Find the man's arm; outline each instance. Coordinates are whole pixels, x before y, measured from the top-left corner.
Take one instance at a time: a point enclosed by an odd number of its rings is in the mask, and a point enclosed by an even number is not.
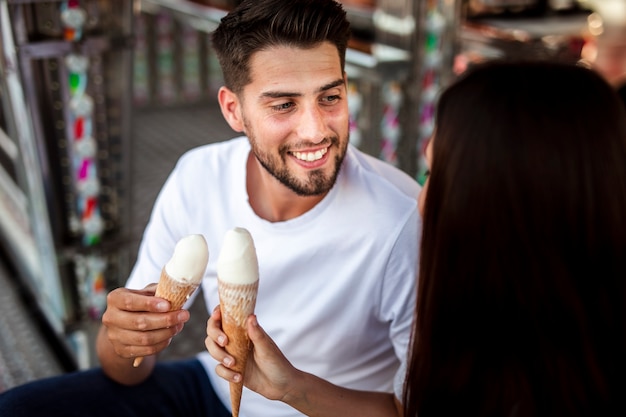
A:
[[[114,380],[122,384],[131,385],[137,384],[143,381],[152,373],[156,360],[156,354],[166,348],[173,337],[181,331],[185,323],[189,318],[189,311],[183,310],[169,312],[170,304],[166,300],[154,297],[155,285],[153,284],[140,291],[121,288],[111,291],[107,298],[107,308],[102,318],[102,324],[97,338],[96,345],[97,354],[104,373]],[[135,358],[140,356],[144,358],[140,366],[134,368],[133,363]]]

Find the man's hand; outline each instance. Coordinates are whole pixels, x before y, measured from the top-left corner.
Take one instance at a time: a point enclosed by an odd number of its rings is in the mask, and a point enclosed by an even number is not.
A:
[[[130,358],[153,355],[163,350],[170,344],[172,337],[179,333],[189,318],[189,311],[183,310],[170,312],[170,303],[166,300],[153,296],[157,285],[153,284],[142,290],[132,290],[125,288],[118,288],[109,293],[107,299],[107,308],[102,318],[102,322],[106,329],[107,336],[116,354],[124,358]]]

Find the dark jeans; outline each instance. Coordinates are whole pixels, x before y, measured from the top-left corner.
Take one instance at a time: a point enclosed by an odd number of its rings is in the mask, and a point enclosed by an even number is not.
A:
[[[177,416],[194,417],[230,417],[231,415],[217,397],[202,365],[197,359],[181,361],[158,363],[152,375],[144,383],[134,386],[120,385],[104,375],[100,368],[67,374],[32,382],[12,389],[0,394],[0,416],[5,417],[37,416],[54,417],[141,417],[173,417]]]

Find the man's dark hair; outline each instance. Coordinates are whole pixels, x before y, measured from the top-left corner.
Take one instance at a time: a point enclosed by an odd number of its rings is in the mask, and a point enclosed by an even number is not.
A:
[[[301,48],[312,48],[324,42],[329,42],[336,46],[343,69],[345,64],[345,54],[350,34],[350,28],[344,8],[334,0],[244,0],[231,12],[222,19],[220,25],[212,34],[212,44],[221,65],[225,84],[232,92],[239,93],[250,81],[249,61],[254,53],[275,46],[287,46]]]

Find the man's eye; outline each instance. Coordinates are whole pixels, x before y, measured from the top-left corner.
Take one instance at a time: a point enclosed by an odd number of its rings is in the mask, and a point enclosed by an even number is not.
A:
[[[293,107],[294,104],[290,102],[285,103],[279,104],[271,107],[275,111],[282,111],[287,110]]]
[[[340,98],[340,96],[338,95],[331,95],[333,96],[328,96],[323,98],[322,101],[324,101],[328,103],[332,103],[339,100]]]

